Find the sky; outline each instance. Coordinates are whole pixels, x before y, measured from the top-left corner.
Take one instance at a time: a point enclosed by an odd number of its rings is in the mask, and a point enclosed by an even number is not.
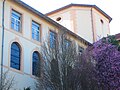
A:
[[[34,8],[40,12],[44,14],[57,9],[64,6],[72,3],[75,4],[89,4],[98,6],[100,8],[111,17],[112,17],[112,21],[110,23],[110,34],[113,35],[119,33],[120,33],[120,9],[119,11],[120,5],[119,0],[114,0],[116,1],[112,0],[21,0],[24,2]]]

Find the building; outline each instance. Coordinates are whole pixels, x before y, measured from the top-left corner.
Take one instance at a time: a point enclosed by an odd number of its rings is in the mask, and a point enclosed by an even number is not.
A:
[[[72,10],[71,13],[80,15],[79,12],[84,14],[80,17],[87,18],[85,22],[82,23],[86,24],[87,22],[87,25],[83,25],[82,27],[75,27],[77,28],[81,28],[89,31],[90,35],[86,35],[89,37],[86,37],[83,36],[85,36],[85,32],[80,33],[79,35],[80,32],[77,33],[74,31],[78,29],[72,29],[70,28],[75,28],[73,23],[70,22],[66,29],[66,27],[59,24],[59,20],[62,18],[57,18],[57,22],[51,19],[45,15],[39,12],[33,8],[23,2],[19,0],[7,0],[5,1],[4,18],[4,39],[3,54],[0,51],[0,57],[3,55],[3,62],[3,66],[4,70],[9,70],[10,74],[15,76],[16,85],[15,83],[15,89],[20,90],[21,88],[21,90],[25,87],[31,86],[31,88],[34,84],[34,69],[35,71],[34,64],[34,57],[38,59],[39,61],[40,57],[40,52],[42,43],[49,41],[50,37],[51,34],[53,38],[52,39],[53,41],[56,34],[59,38],[59,34],[62,32],[65,32],[67,40],[74,41],[75,45],[78,47],[86,48],[89,45],[94,41],[92,37],[94,36],[93,33],[93,27],[95,23],[98,24],[98,31],[99,29],[99,19],[98,22],[94,20],[90,18],[96,18],[93,16],[89,18],[91,11],[90,13],[91,7],[94,12],[91,13],[98,13],[101,15],[102,19],[100,18],[100,22],[103,24],[104,21],[106,28],[104,29],[108,30],[106,34],[110,33],[109,32],[109,23],[111,20],[111,18],[95,6],[87,5],[82,7],[82,12],[78,11],[77,13]],[[3,30],[2,32],[3,27],[2,23],[3,17],[2,19],[3,11],[3,0],[0,0],[0,48],[1,46],[2,48],[2,39],[3,41],[2,34]],[[70,8],[65,8],[68,9],[75,8],[70,5],[66,6],[66,7],[70,6]],[[62,14],[55,17],[61,17],[61,15],[64,22],[64,20]],[[66,11],[65,15],[71,16]],[[72,27],[68,27],[71,24],[73,24]],[[96,16],[97,17],[101,17],[97,14]],[[81,37],[87,38],[86,40]],[[1,62],[2,58],[0,60],[0,64]],[[81,8],[81,7],[78,6],[78,8]],[[73,19],[69,19],[67,20],[71,20]],[[91,39],[89,40],[87,39],[89,38]],[[1,47],[0,50],[1,51],[1,49],[2,49]],[[50,17],[50,12],[49,15]]]
[[[5,3],[5,8],[4,13],[5,11],[5,15],[4,22],[5,20],[4,27],[4,35],[3,60],[3,64],[4,70],[9,70],[10,74],[15,76],[15,80],[16,82],[15,87],[17,90],[21,89],[21,90],[25,87],[31,86],[32,87],[34,79],[34,68],[33,63],[34,63],[33,59],[36,55],[37,59],[38,59],[40,52],[40,47],[42,43],[49,39],[50,33],[54,33],[55,32],[59,37],[59,33],[62,32],[66,32],[67,38],[72,41],[73,41],[78,45],[84,48],[86,48],[90,43],[74,33],[69,30],[61,25],[57,23],[41,13],[29,6],[23,2],[19,0],[7,0]],[[0,0],[0,43],[0,47],[2,47],[2,23],[2,8],[3,0]],[[0,52],[1,50],[3,48],[0,48]],[[1,58],[1,54],[0,53],[0,58]],[[1,59],[0,60],[1,63]]]
[[[91,43],[92,43],[102,38],[103,37],[105,37],[110,34],[109,22],[110,23],[112,19],[112,18],[103,11],[100,8],[95,5],[78,4],[68,4],[70,5],[65,6],[53,11],[46,14],[46,15],[54,20],[64,26],[70,30],[83,38]]]

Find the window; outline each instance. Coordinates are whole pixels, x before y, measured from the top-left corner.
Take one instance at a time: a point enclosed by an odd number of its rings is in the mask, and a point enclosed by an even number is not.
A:
[[[100,19],[101,23],[103,24],[104,23],[102,19]]]
[[[80,46],[79,45],[78,50],[79,55],[81,55],[83,53],[84,49],[84,48]]]
[[[21,14],[13,10],[12,9],[11,22],[11,28],[18,32],[20,32],[21,26]]]
[[[57,36],[55,32],[50,31],[50,46],[51,48],[55,48],[56,44],[56,38]]]
[[[61,19],[63,18],[59,17],[55,20],[57,21],[61,21]]]
[[[32,39],[39,41],[40,41],[40,25],[33,21],[32,22]]]
[[[36,50],[34,53],[33,51],[32,62],[32,75],[38,76],[39,78],[40,74],[40,57],[38,52]]]
[[[20,61],[21,57],[20,59],[21,54],[20,47],[18,43],[14,42],[13,44],[12,42],[11,49],[11,60],[10,63],[11,61],[10,66],[11,67],[15,69],[20,70]]]
[[[65,49],[68,49],[71,45],[71,41],[66,39],[65,40]]]

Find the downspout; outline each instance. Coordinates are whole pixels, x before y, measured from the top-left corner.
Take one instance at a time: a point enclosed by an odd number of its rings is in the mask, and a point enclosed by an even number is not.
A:
[[[4,53],[3,55],[4,49],[4,10],[5,6],[4,8],[5,4],[5,1],[7,0],[3,0],[2,11],[2,43],[1,56],[1,86],[4,86],[2,85],[3,83],[3,57]],[[2,87],[1,90],[3,90]]]
[[[93,17],[93,13],[92,8],[94,7],[91,7],[91,20],[92,28],[93,38],[93,42],[95,42],[95,35],[94,28]]]

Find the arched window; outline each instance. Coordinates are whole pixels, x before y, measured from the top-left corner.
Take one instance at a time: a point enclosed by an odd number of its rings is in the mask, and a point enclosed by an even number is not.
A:
[[[33,52],[32,61],[32,75],[38,76],[39,78],[40,74],[40,56],[38,52],[36,51]]]
[[[14,68],[15,69],[20,70],[20,65],[21,53],[20,46],[17,42],[13,42],[11,46],[11,56],[10,67]]]

